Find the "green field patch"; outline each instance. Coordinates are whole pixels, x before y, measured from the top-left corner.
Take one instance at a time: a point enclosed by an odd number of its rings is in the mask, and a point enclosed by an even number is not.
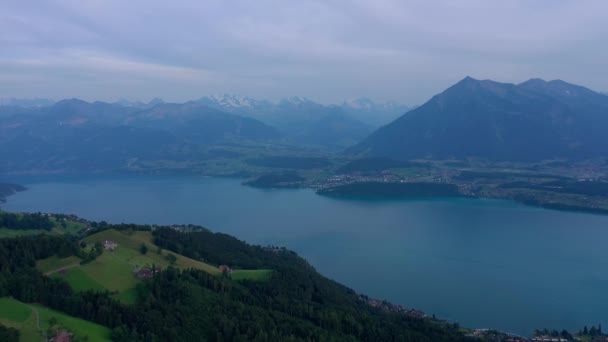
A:
[[[111,341],[111,330],[108,328],[98,324],[70,316],[37,304],[30,304],[34,309],[38,310],[40,317],[40,326],[45,330],[49,328],[49,321],[54,317],[60,325],[66,328],[78,337],[83,338],[88,335],[89,341]]]
[[[65,279],[75,290],[107,290],[115,293],[113,297],[126,304],[135,304],[137,297],[135,287],[140,280],[136,277],[134,272],[140,268],[158,266],[164,269],[172,265],[166,258],[168,251],[158,252],[158,248],[153,242],[153,237],[151,233],[142,231],[130,232],[124,232],[113,230],[106,230],[90,236],[84,239],[87,244],[92,245],[98,242],[102,243],[106,240],[110,240],[118,244],[117,248],[111,251],[107,249],[93,261],[66,272]],[[174,266],[180,268],[197,268],[213,274],[220,274],[219,270],[215,267],[174,253],[176,260]],[[143,243],[149,248],[146,254],[141,253],[140,248]]]
[[[135,304],[137,301],[137,292],[136,288],[132,288],[112,296],[114,298],[118,300],[124,304]]]
[[[19,323],[24,322],[31,316],[32,312],[30,308],[15,300],[6,297],[2,297],[0,300],[0,319],[3,319]]]
[[[64,258],[60,258],[57,256],[52,256],[46,259],[38,260],[36,263],[36,268],[42,272],[45,273],[54,271],[64,267],[80,263],[80,260],[77,256],[72,256]]]
[[[269,281],[272,275],[272,270],[262,269],[260,270],[234,270],[231,274],[231,279],[239,281],[240,280],[246,280],[265,281]]]
[[[4,297],[0,299],[0,322],[5,325],[19,329],[21,334],[20,341],[30,342],[38,342],[44,340],[43,332],[50,328],[49,320],[54,317],[59,324],[75,334],[79,338],[83,338],[88,335],[88,341],[110,341],[111,330],[106,327],[87,321],[64,314],[37,304],[25,304],[11,298]],[[37,329],[36,318],[34,310],[38,312],[41,331]]]
[[[51,217],[51,222],[52,220],[55,225],[55,226],[52,231],[62,234],[76,234],[81,230],[85,228],[85,225],[79,222],[72,221],[68,220],[62,220],[58,221],[57,219]]]
[[[62,279],[68,283],[73,290],[78,291],[86,291],[90,290],[97,291],[102,291],[106,290],[106,288],[90,277],[81,267],[77,267],[62,272],[53,273],[51,277],[55,278]]]
[[[202,270],[212,274],[220,274],[219,270],[214,266],[164,250],[158,253],[158,248],[153,242],[153,237],[151,232],[142,231],[130,232],[122,232],[115,230],[109,229],[90,236],[83,240],[89,243],[102,242],[105,240],[110,240],[118,243],[118,248],[113,251],[105,251],[98,259],[114,255],[115,262],[122,262],[131,266],[131,272],[136,268],[156,265],[166,269],[171,263],[165,257],[170,253],[177,257],[173,266],[183,269],[189,268],[193,268]],[[147,246],[148,251],[145,255],[140,253],[140,248],[143,243]],[[106,262],[111,262],[107,259]]]
[[[132,288],[136,285],[137,280],[133,273],[135,267],[129,263],[126,251],[118,251],[111,252],[105,252],[95,260],[79,268],[89,277],[106,289],[110,291],[116,291],[120,292]]]

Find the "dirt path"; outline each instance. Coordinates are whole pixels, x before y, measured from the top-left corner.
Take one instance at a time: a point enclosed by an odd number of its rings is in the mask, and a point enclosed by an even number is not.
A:
[[[80,263],[76,263],[68,265],[62,267],[45,273],[46,276],[56,273],[61,271],[66,270],[80,266]]]
[[[29,307],[31,308],[35,315],[36,319],[36,326],[38,330],[41,330],[40,325],[40,321],[39,314],[38,310],[30,306]]]

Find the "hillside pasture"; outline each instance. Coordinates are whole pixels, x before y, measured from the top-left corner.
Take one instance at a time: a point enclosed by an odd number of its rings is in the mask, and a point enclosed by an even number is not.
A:
[[[61,268],[79,263],[80,259],[76,256],[72,256],[64,258],[60,258],[57,256],[52,256],[46,259],[38,260],[36,263],[36,268],[44,273],[52,272]]]
[[[77,338],[83,338],[88,337],[88,341],[110,341],[111,332],[109,328],[87,321],[64,314],[37,304],[29,304],[23,303],[11,298],[4,297],[0,299],[0,322],[4,325],[18,329],[21,334],[20,341],[29,342],[39,342],[44,340],[44,336],[43,332],[50,328],[50,323],[51,318],[55,318],[60,325],[76,335]],[[39,319],[40,330],[36,327]]]

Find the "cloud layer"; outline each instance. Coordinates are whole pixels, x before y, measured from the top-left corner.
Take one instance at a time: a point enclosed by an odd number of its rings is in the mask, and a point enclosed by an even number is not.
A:
[[[559,78],[598,90],[608,90],[608,23],[605,19],[608,3],[604,0],[514,0],[410,1],[388,0],[321,1],[213,0],[167,1],[119,0],[25,1],[7,0],[0,5],[0,97],[79,97],[87,99],[112,100],[122,97],[145,100],[157,96],[177,102],[213,93],[235,93],[272,99],[299,94],[324,102],[338,102],[345,98],[365,96],[381,100],[394,100],[410,104],[420,103],[465,76],[509,82],[520,82],[532,77]]]

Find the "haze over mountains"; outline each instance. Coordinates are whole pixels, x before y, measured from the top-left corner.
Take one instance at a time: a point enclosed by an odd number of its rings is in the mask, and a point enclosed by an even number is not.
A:
[[[221,112],[256,119],[277,129],[286,142],[308,145],[336,151],[351,146],[367,136],[376,128],[391,121],[407,111],[408,107],[394,102],[378,103],[364,98],[345,101],[339,105],[323,105],[302,97],[285,98],[278,102],[226,94],[222,96],[209,96],[187,103],[191,109],[195,104],[201,105],[199,109],[208,112],[213,108],[218,116]],[[121,99],[113,103],[97,102],[92,103],[87,107],[82,100],[80,107],[66,108],[65,104],[57,106],[53,101],[46,99],[4,99],[0,108],[0,116],[6,117],[18,114],[30,114],[36,111],[55,115],[63,110],[72,113],[79,112],[83,115],[92,115],[101,120],[114,117],[123,118],[123,122],[114,121],[113,124],[128,122],[133,119],[131,115],[142,115],[141,111],[150,110],[156,106],[165,105],[165,110],[171,107],[177,111],[177,105],[165,104],[163,100],[156,98],[148,102],[132,101]],[[195,113],[184,118],[183,111],[177,118],[183,122],[197,119]],[[200,136],[215,133],[215,131],[200,132]],[[195,127],[202,127],[200,120]],[[170,121],[173,116],[165,118]],[[100,109],[104,113],[97,113]],[[215,129],[212,123],[210,128]],[[108,108],[113,113],[108,113]],[[204,120],[209,120],[208,115]]]
[[[339,105],[323,105],[302,97],[292,97],[283,99],[277,103],[232,95],[202,97],[197,102],[232,113],[255,118],[277,128],[298,143],[324,146],[331,149],[341,149],[350,146],[364,138],[371,133],[373,129],[391,121],[409,110],[407,106],[401,105],[393,102],[385,103],[377,103],[365,98],[346,101]]]
[[[14,113],[12,108],[3,108],[4,114],[0,114],[0,153],[3,157],[0,163],[0,170],[5,172],[35,170],[68,170],[89,171],[124,167],[130,160],[139,159],[157,160],[162,159],[204,158],[199,146],[234,141],[265,141],[280,138],[277,130],[256,120],[222,112],[193,102],[182,104],[158,104],[149,108],[129,107],[100,102],[90,103],[75,99],[59,101],[52,106]]]
[[[115,103],[95,102],[91,103],[75,99],[61,101],[45,106],[48,100],[12,100],[12,105],[0,106],[0,172],[28,172],[34,170],[73,170],[86,171],[121,168],[135,160],[200,160],[208,157],[208,146],[224,145],[247,146],[254,144],[288,145],[305,150],[312,148],[322,153],[346,150],[349,156],[386,157],[401,160],[428,158],[435,159],[459,159],[474,158],[490,160],[535,161],[558,158],[575,159],[607,157],[608,135],[604,133],[608,124],[608,96],[558,80],[548,82],[540,79],[533,79],[517,85],[467,77],[419,107],[410,111],[375,131],[374,126],[408,109],[395,103],[380,104],[364,99],[345,102],[340,105],[322,105],[304,98],[295,97],[276,102],[233,96],[207,97],[181,104],[170,104],[158,99],[145,103],[122,100]]]
[[[122,100],[114,103],[98,102],[91,103],[76,99],[64,100],[54,103],[49,100],[11,100],[11,105],[0,106],[0,152],[3,157],[0,168],[4,172],[36,170],[73,170],[86,171],[121,168],[135,160],[199,160],[208,157],[205,146],[214,146],[222,144],[248,145],[259,143],[289,144],[326,151],[339,151],[361,140],[372,132],[373,126],[357,120],[354,116],[378,107],[380,113],[377,117],[398,116],[397,110],[405,110],[403,106],[392,105],[384,107],[367,100],[359,106],[344,104],[340,106],[325,106],[303,98],[284,99],[278,103],[226,95],[220,98],[210,97],[181,104],[165,103],[157,98],[147,103]]]
[[[608,125],[608,96],[560,80],[548,81],[533,79],[517,85],[467,77],[436,96],[421,106],[407,113],[388,125],[380,128],[362,142],[346,151],[354,155],[380,156],[398,159],[415,159],[419,158],[450,159],[479,158],[493,160],[534,161],[557,158],[580,159],[608,156],[608,135],[605,130]]]

